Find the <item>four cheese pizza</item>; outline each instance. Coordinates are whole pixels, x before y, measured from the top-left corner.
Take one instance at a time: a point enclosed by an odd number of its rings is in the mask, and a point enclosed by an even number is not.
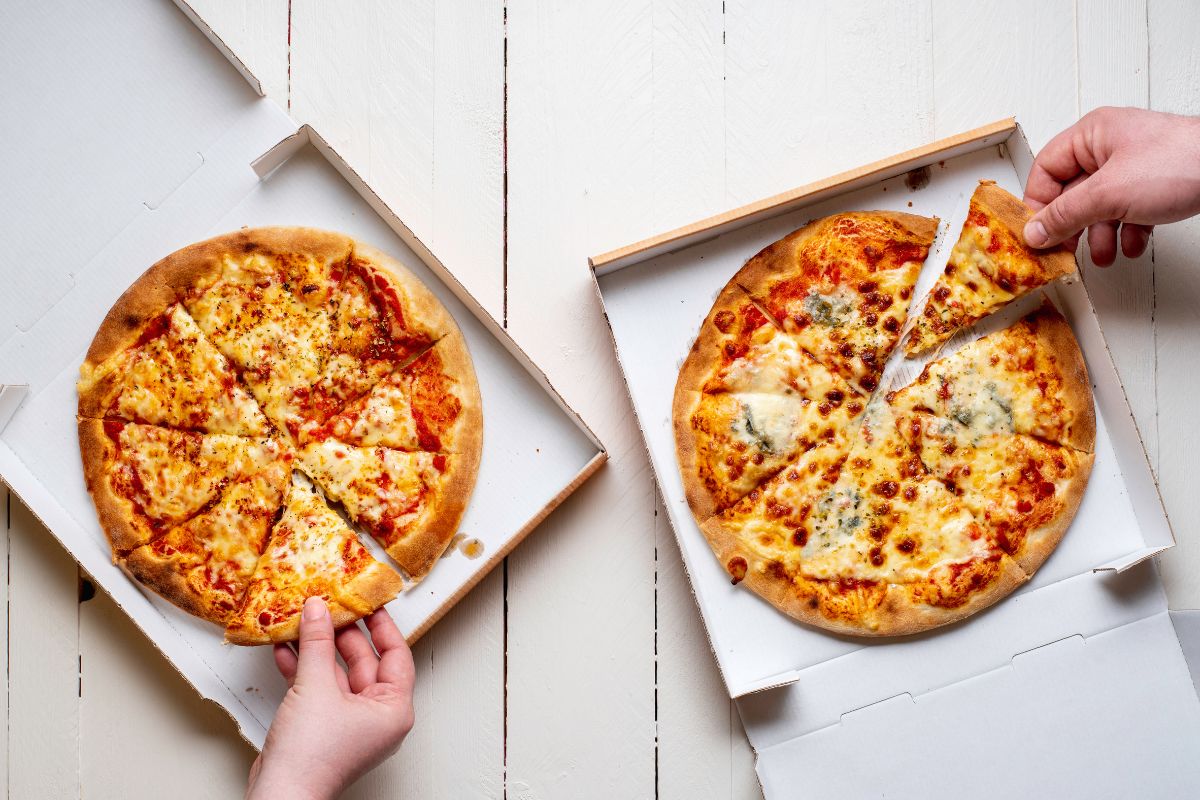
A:
[[[687,500],[706,538],[734,583],[742,583],[794,618],[838,632],[862,635],[908,634],[952,622],[985,608],[1025,582],[1056,547],[1080,503],[1093,460],[1095,421],[1088,377],[1079,348],[1067,323],[1049,303],[1019,322],[928,364],[912,384],[887,394],[877,390],[882,369],[898,343],[913,288],[935,233],[938,220],[884,212],[843,213],[812,223],[755,255],[720,293],[679,373],[673,411],[678,457]],[[1028,267],[1025,250],[1007,245],[986,251],[989,274],[1013,276]],[[957,318],[954,329],[978,320],[990,308]],[[1044,274],[1011,284],[1031,287],[1047,280]],[[970,237],[985,238],[969,219]]]
[[[155,264],[117,301],[104,320],[85,358],[78,386],[78,430],[87,484],[117,563],[137,579],[186,611],[226,627],[229,641],[246,644],[295,639],[304,598],[318,593],[329,601],[339,624],[359,618],[396,596],[403,584],[398,571],[373,557],[330,503],[376,538],[413,582],[426,574],[453,537],[474,486],[482,445],[482,414],[478,386],[463,336],[445,309],[421,282],[389,256],[340,234],[300,228],[242,230],[182,249]]]

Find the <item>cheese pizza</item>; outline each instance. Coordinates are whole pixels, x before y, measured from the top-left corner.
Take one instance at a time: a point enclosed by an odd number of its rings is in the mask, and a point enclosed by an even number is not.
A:
[[[964,618],[996,602],[1026,581],[1057,546],[1081,500],[1093,460],[1095,420],[1086,369],[1070,327],[1049,303],[1012,326],[929,363],[912,384],[887,394],[878,390],[879,375],[897,345],[912,289],[936,229],[936,220],[864,211],[821,219],[762,251],[729,281],[705,321],[677,380],[673,413],[679,462],[688,503],[704,535],[734,584],[743,584],[792,617],[839,633],[874,636],[909,634]],[[1007,270],[1004,252],[992,257]]]
[[[247,645],[296,638],[298,610],[309,595],[325,595],[340,623],[356,619],[395,597],[404,580],[394,568],[370,555],[331,504],[376,538],[414,583],[429,571],[455,534],[473,489],[482,447],[481,398],[465,340],[447,310],[419,280],[391,257],[343,235],[303,228],[266,228],[239,231],[184,248],[154,265],[120,297],[103,321],[80,369],[78,427],[85,477],[115,561],[135,578],[186,611],[227,627],[227,639]]]

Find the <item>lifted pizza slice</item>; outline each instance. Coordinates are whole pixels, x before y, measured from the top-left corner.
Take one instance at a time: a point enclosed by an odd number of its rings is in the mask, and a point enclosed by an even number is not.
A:
[[[84,359],[78,384],[79,416],[94,418],[111,418],[208,432],[248,436],[266,436],[270,427],[254,399],[240,384],[233,368],[179,303],[171,305],[166,311],[149,317],[138,313],[136,298],[125,297],[114,306]]]
[[[701,521],[733,505],[809,449],[834,437],[861,413],[867,400],[837,375],[823,366],[799,345],[795,338],[772,325],[740,287],[730,284],[717,301],[681,371],[675,390],[673,416],[678,454],[690,507]]]
[[[1048,303],[1008,328],[979,339],[927,365],[914,382],[890,394],[889,402],[901,414],[914,410],[923,410],[964,425],[974,439],[999,432],[1025,434],[1089,453],[1095,448],[1095,415],[1085,362],[1071,329],[1058,311]]]
[[[1063,275],[1073,273],[1076,268],[1073,252],[1064,246],[1037,251],[1024,244],[1023,229],[1033,212],[1017,198],[989,181],[981,181],[972,197],[968,217],[943,273],[933,287],[905,343],[905,354],[915,355],[942,344],[958,330],[974,323],[1010,302]]]
[[[130,574],[185,611],[223,626],[238,607],[267,540],[268,534],[279,513],[292,471],[290,452],[266,463],[262,470],[229,483],[216,504],[160,537],[128,553],[121,563]]]
[[[256,475],[280,460],[291,457],[276,440],[243,438],[221,434],[203,434],[112,420],[80,419],[78,429],[86,483],[97,507],[98,516],[114,550],[118,554],[137,548],[208,509],[218,501],[228,484]]]
[[[402,451],[383,447],[354,447],[331,438],[306,445],[299,453],[299,465],[332,499],[341,503],[350,518],[370,532],[413,580],[420,579],[430,570],[456,533],[474,482],[479,454],[450,454]]]
[[[824,365],[867,395],[874,391],[885,362],[898,341],[917,278],[936,234],[938,219],[896,212],[854,212],[831,216],[810,224],[762,250],[734,277],[798,343]]]
[[[305,600],[312,596],[321,596],[327,603],[335,627],[350,623],[372,612],[394,598],[402,587],[402,579],[391,567],[375,559],[341,517],[327,505],[318,491],[303,477],[294,475],[282,516],[271,531],[270,540],[257,562],[241,605],[228,621],[225,638],[234,644],[249,645],[291,641],[299,636],[299,621]]]

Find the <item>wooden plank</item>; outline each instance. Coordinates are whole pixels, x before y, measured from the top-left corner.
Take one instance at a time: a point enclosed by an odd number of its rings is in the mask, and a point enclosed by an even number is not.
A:
[[[79,697],[78,622],[78,569],[74,560],[15,496],[9,505],[8,546],[8,785],[9,798],[72,797],[79,796],[78,749]]]
[[[3,624],[0,636],[3,641],[3,657],[5,681],[2,703],[4,725],[0,733],[0,752],[4,754],[0,764],[0,784],[4,789],[4,796],[8,798],[9,776],[9,751],[8,734],[10,723],[10,708],[8,676],[10,672],[9,621],[9,550],[11,505],[16,502],[6,485],[0,483],[0,511],[3,515],[3,524],[0,528],[0,567],[4,571],[0,583],[0,606],[3,612]]]
[[[932,25],[934,129],[938,136],[949,135],[1004,116],[1015,115],[1021,124],[1035,153],[1055,134],[1075,121],[1078,114],[1074,0],[1014,0],[1002,3],[972,4],[969,11],[954,0],[932,0]]]
[[[79,605],[81,673],[79,776],[84,796],[138,798],[164,797],[164,786],[176,800],[237,797],[245,791],[246,777],[256,753],[237,733],[236,726],[221,708],[202,699],[103,591]]]
[[[926,143],[933,139],[931,120],[932,93],[929,8],[924,4],[855,2],[816,4],[767,4],[738,0],[727,3],[726,24],[727,102],[727,201],[742,204]],[[948,129],[940,128],[946,136],[1010,116],[1011,112],[1002,112]]]
[[[286,106],[288,97],[288,18],[289,0],[256,0],[244,3],[228,3],[221,0],[186,0],[196,13],[207,22],[231,50],[238,55],[261,83],[265,93],[281,105]]]
[[[759,797],[751,752],[709,647],[672,530],[656,494],[654,529],[655,555],[656,777],[658,798]],[[652,170],[634,190],[652,194],[656,223],[666,226],[719,212],[725,205],[725,157],[724,8],[720,0],[697,3],[686,0],[656,0],[652,7]]]
[[[1175,549],[1161,557],[1161,571],[1172,608],[1200,608],[1200,506],[1191,467],[1200,446],[1200,435],[1194,423],[1195,398],[1200,389],[1200,372],[1196,367],[1196,345],[1200,322],[1200,272],[1196,268],[1196,254],[1200,249],[1200,219],[1157,227],[1152,243],[1154,264],[1157,400],[1159,444],[1159,481],[1178,542]],[[1200,114],[1200,96],[1195,89],[1200,62],[1195,43],[1195,32],[1200,29],[1200,4],[1148,0],[1149,101],[1152,109],[1179,113]]]
[[[1155,399],[1154,266],[1149,252],[1134,260],[1119,254],[1116,262],[1109,270],[1093,267],[1086,242],[1078,253],[1080,267],[1151,460],[1156,463],[1158,443],[1157,410]],[[1144,0],[1106,0],[1078,5],[1077,19],[1079,107],[1082,114],[1103,105],[1125,105],[1147,107],[1149,98],[1146,5]]]
[[[657,223],[646,177],[652,174],[651,54],[652,16],[649,2],[559,4],[549,0],[508,5],[508,317],[510,330],[608,446],[611,462],[563,505],[509,559],[507,796],[515,798],[654,797],[654,496],[652,480],[586,267],[587,254],[652,231]]]

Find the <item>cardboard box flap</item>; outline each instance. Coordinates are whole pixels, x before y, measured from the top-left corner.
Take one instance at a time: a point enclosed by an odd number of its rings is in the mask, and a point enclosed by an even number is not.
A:
[[[757,771],[766,797],[789,797],[801,786],[805,794],[904,797],[950,797],[965,794],[987,800],[1026,796],[1071,798],[1085,792],[1110,797],[1189,797],[1200,782],[1200,763],[1193,755],[1200,734],[1200,704],[1177,702],[1182,693],[1192,694],[1191,680],[1166,611],[1088,637],[1072,636],[1027,653],[976,677],[921,695],[901,694],[846,716],[828,727],[758,749]]]
[[[1196,693],[1200,698],[1200,610],[1171,610],[1169,615],[1179,641],[1182,653],[1188,667]]]
[[[0,138],[9,152],[22,155],[9,159],[5,193],[0,198],[0,235],[9,245],[9,262],[26,266],[9,272],[5,293],[0,294],[0,344],[29,327],[79,279],[78,269],[145,209],[155,207],[201,166],[201,154],[254,104],[267,103],[228,64],[178,8],[161,0],[135,0],[121,3],[39,4],[29,13],[7,14],[0,30],[0,71],[7,82],[0,113]],[[22,45],[32,40],[42,44],[36,48]]]

